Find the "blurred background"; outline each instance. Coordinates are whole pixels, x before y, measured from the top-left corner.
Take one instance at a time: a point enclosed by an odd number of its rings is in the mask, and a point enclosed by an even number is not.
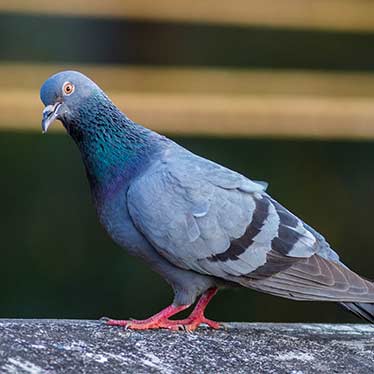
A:
[[[1,251],[0,294],[0,318],[98,318],[104,315],[116,318],[145,318],[171,302],[172,292],[168,285],[142,263],[114,245],[100,226],[91,203],[88,186],[78,151],[57,122],[47,136],[41,136],[40,121],[43,107],[39,99],[39,87],[49,75],[63,69],[77,69],[94,79],[131,118],[169,136],[198,154],[214,160],[255,179],[268,181],[270,194],[325,235],[347,264],[362,275],[374,278],[374,235],[373,222],[374,200],[374,2],[365,0],[241,0],[226,1],[68,0],[57,2],[43,0],[0,0],[0,241]],[[224,321],[263,321],[360,322],[332,304],[289,301],[243,289],[222,292],[208,307],[207,316]]]

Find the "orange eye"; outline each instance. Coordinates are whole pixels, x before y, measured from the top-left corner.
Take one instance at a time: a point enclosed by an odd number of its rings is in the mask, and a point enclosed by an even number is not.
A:
[[[69,95],[73,93],[74,92],[74,88],[75,88],[73,84],[69,82],[65,82],[67,83],[64,83],[63,87],[63,91],[64,95]]]

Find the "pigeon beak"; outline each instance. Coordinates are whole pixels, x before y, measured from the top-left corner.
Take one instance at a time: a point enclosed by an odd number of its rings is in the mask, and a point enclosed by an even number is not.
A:
[[[56,102],[55,104],[46,106],[44,110],[43,111],[42,124],[41,122],[42,132],[43,134],[46,133],[49,127],[59,115],[59,110],[62,104],[61,102]]]

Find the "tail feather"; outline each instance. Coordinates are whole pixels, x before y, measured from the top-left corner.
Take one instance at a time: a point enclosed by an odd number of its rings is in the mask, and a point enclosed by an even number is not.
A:
[[[304,259],[299,259],[289,267],[267,277],[247,278],[240,281],[244,286],[275,295],[296,300],[309,300],[332,301],[346,303],[354,303],[362,305],[361,303],[367,303],[366,305],[374,304],[374,283],[360,276],[349,269],[342,264],[325,259],[317,255]]]
[[[357,316],[369,322],[374,324],[374,303],[340,303],[344,308],[353,313]]]

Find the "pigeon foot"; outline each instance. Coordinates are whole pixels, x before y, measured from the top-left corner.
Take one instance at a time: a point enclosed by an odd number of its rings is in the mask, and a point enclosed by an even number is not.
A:
[[[188,308],[191,305],[185,305],[177,306],[171,305],[169,306],[153,316],[147,319],[143,320],[107,320],[105,324],[112,326],[119,326],[124,327],[127,329],[140,330],[157,329],[162,328],[174,330],[178,330],[181,328],[173,321],[169,320],[169,316],[170,317]]]
[[[215,329],[220,329],[222,325],[218,322],[209,319],[202,315],[203,316],[195,317],[189,317],[185,319],[181,320],[169,320],[169,329],[176,330],[180,330],[182,329],[188,332],[191,332],[196,330],[201,324],[205,324],[209,326],[210,328]],[[176,329],[173,328],[172,324],[178,328]]]
[[[204,312],[210,300],[214,297],[217,292],[217,288],[212,288],[207,291],[203,294],[189,317],[185,319],[173,321],[178,325],[183,327],[183,329],[190,332],[196,330],[201,324],[205,324],[214,329],[218,329],[222,326],[220,323],[209,319],[205,317]]]
[[[190,332],[195,331],[201,324],[205,324],[214,329],[219,329],[222,325],[215,321],[206,318],[204,314],[205,309],[210,301],[218,291],[215,287],[205,292],[201,297],[189,317],[181,320],[169,320],[170,317],[188,308],[191,305],[185,305],[177,306],[171,305],[155,315],[145,320],[111,320],[113,319],[106,320],[106,324],[112,326],[119,326],[127,328],[125,329],[139,330],[160,329],[160,328],[172,330],[174,331],[183,330]]]
[[[106,324],[112,326],[120,326],[126,329],[137,330],[164,329],[175,331],[180,331],[182,330],[190,332],[195,331],[201,324],[205,324],[214,329],[218,329],[222,326],[220,323],[206,318],[205,316],[202,316],[198,318],[188,318],[181,320],[174,320],[166,319],[157,321],[147,322],[147,320],[110,320],[106,321]]]

